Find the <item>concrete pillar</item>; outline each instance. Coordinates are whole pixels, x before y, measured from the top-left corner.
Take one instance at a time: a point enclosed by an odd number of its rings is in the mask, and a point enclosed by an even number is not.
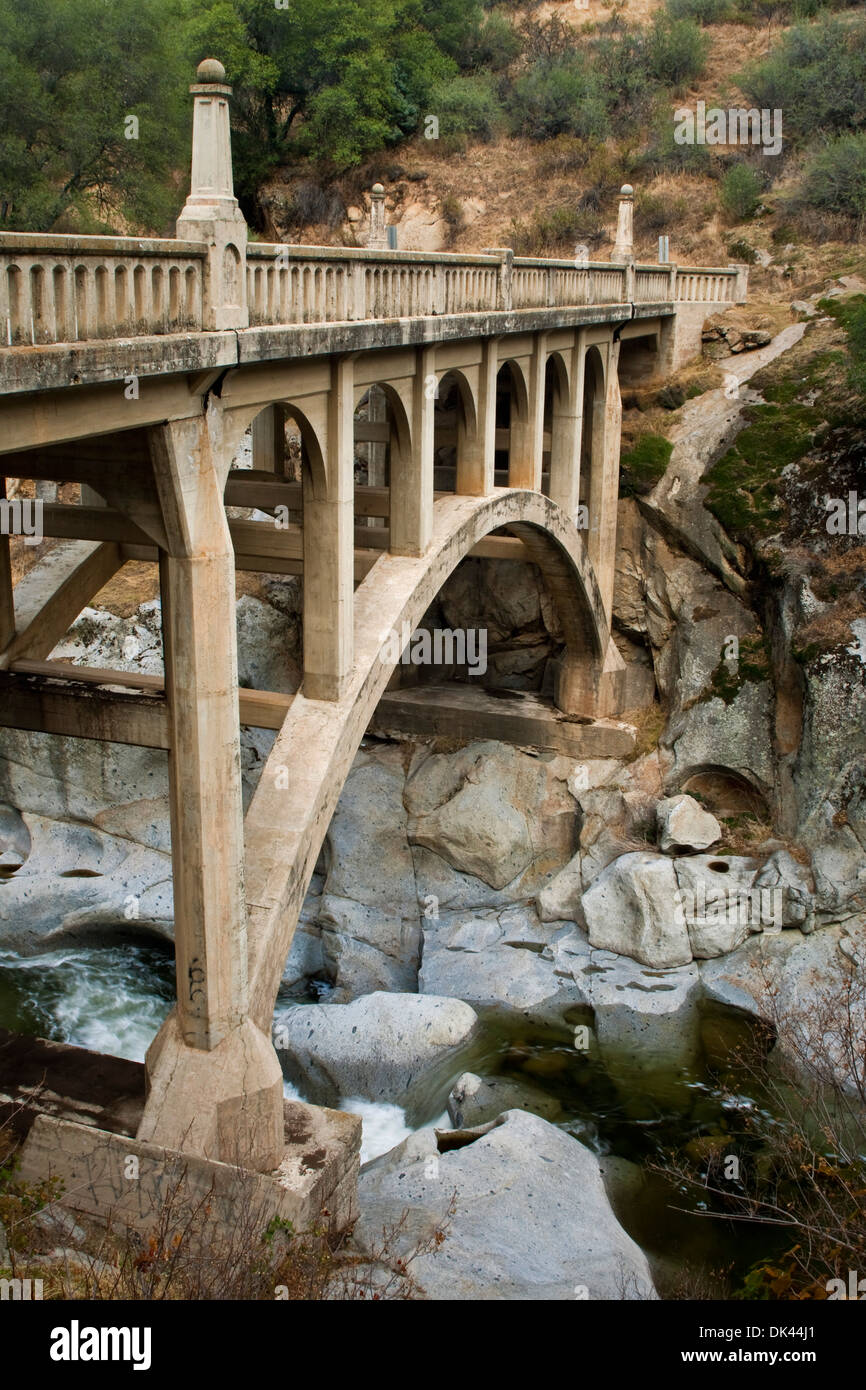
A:
[[[303,618],[304,652],[303,694],[310,699],[337,700],[344,694],[353,665],[354,526],[354,447],[353,360],[351,356],[331,359],[331,385],[328,398],[328,421],[324,469],[305,468],[303,482],[304,613]]]
[[[634,259],[633,233],[633,212],[634,190],[631,184],[624,184],[621,189],[617,226],[616,239],[610,258],[612,262],[627,263]]]
[[[457,465],[456,494],[484,496],[491,494],[494,486],[496,409],[496,381],[499,364],[497,339],[484,339],[482,345],[482,360],[479,368],[476,427],[473,435],[468,433],[459,441]]]
[[[499,261],[499,268],[497,284],[497,308],[501,311],[511,311],[513,302],[513,268],[514,252],[512,247],[506,248],[485,248],[483,254],[497,257]]]
[[[12,640],[15,632],[14,601],[10,554],[10,543],[8,534],[0,534],[0,651],[4,650]],[[6,499],[6,477],[0,477],[0,498]]]
[[[528,377],[528,397],[525,411],[515,418],[513,399],[510,428],[509,486],[541,491],[542,477],[545,391],[547,354],[546,349],[547,333],[539,333],[535,335],[534,348],[530,361]]]
[[[206,59],[197,67],[198,82],[189,88],[194,100],[191,181],[190,192],[176,225],[177,238],[205,242],[208,248],[203,305],[203,329],[210,330],[247,327],[249,323],[246,284],[246,260],[247,226],[234,196],[229,117],[229,100],[232,90],[225,82],[225,69],[216,59]]]
[[[392,461],[390,485],[390,548],[393,554],[420,556],[426,554],[432,535],[434,492],[433,465],[434,459],[435,345],[418,349],[416,357],[416,371],[413,385],[410,457]]]
[[[176,954],[177,1006],[146,1054],[148,1097],[138,1138],[264,1170],[277,1166],[283,1148],[282,1073],[272,1044],[249,1019],[236,641],[234,556],[221,496],[228,468],[216,460],[204,416],[156,427],[151,433],[152,466],[163,513],[168,549],[160,553],[166,692],[171,732],[169,773]]]
[[[573,520],[577,518],[580,495],[580,464],[584,382],[585,330],[577,331],[575,344],[571,354],[568,399],[555,402],[552,424],[550,477],[550,496]]]
[[[382,183],[375,183],[371,191],[371,203],[370,230],[368,242],[368,250],[381,250],[389,248],[385,220],[385,191]]]
[[[589,508],[590,514],[589,555],[601,593],[606,620],[611,623],[615,565],[621,417],[621,399],[618,376],[619,340],[614,340],[608,345],[604,395],[593,403],[593,426]]]
[[[280,477],[285,476],[286,464],[285,432],[287,412],[281,404],[275,404],[264,409],[254,419],[252,425],[252,454],[253,468],[271,472]]]

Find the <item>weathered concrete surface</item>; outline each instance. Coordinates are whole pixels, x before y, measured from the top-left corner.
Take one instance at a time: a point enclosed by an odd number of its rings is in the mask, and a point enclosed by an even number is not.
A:
[[[319,1222],[326,1207],[337,1231],[352,1225],[357,1213],[357,1180],[361,1125],[356,1116],[294,1102],[285,1102],[285,1149],[278,1169],[266,1174],[184,1153],[46,1115],[36,1118],[20,1153],[20,1177],[27,1182],[41,1182],[54,1177],[63,1184],[63,1207],[146,1231],[157,1223],[161,1207],[169,1200],[180,1218],[208,1201],[214,1219],[231,1227],[241,1215],[262,1232],[273,1216],[290,1220],[297,1231],[309,1230]],[[138,1178],[128,1177],[130,1155],[138,1159]]]

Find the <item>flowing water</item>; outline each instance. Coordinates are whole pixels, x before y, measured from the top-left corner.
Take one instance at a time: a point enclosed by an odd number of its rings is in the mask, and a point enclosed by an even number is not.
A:
[[[768,1238],[767,1230],[707,1217],[708,1206],[654,1170],[653,1165],[671,1151],[684,1152],[706,1143],[724,1151],[748,1147],[747,1127],[761,1100],[736,1086],[737,1078],[717,1067],[671,1076],[660,1092],[619,1083],[596,1059],[576,1052],[560,1035],[488,1021],[471,1055],[463,1055],[451,1078],[439,1077],[429,1093],[415,1098],[408,1114],[400,1106],[347,1096],[340,1106],[362,1117],[364,1162],[390,1149],[424,1124],[451,1127],[443,1108],[452,1084],[465,1069],[496,1074],[539,1087],[562,1107],[556,1122],[600,1156],[630,1160],[625,1187],[613,1200],[620,1220],[671,1280],[684,1265],[703,1271],[729,1270],[736,1283],[754,1261],[777,1251],[780,1242]],[[154,945],[131,944],[104,946],[70,944],[37,956],[22,958],[0,950],[0,1026],[62,1041],[140,1061],[174,999],[174,965],[170,951]],[[286,1081],[286,1096],[311,1100]]]

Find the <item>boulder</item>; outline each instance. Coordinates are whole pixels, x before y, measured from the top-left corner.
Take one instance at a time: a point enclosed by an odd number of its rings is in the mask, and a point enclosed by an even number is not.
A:
[[[536,899],[536,906],[541,922],[562,921],[575,921],[579,912],[583,888],[581,870],[582,855],[579,851],[542,889]]]
[[[753,888],[780,895],[781,923],[783,927],[797,926],[806,934],[814,929],[814,883],[811,873],[786,850],[779,849],[772,852],[753,880]],[[776,903],[774,899],[773,908],[775,913]]]
[[[770,929],[781,929],[781,894],[775,899],[771,891],[753,890],[757,861],[748,857],[697,855],[676,859],[674,864],[677,881],[679,906],[687,928],[692,954],[698,960],[726,954],[744,942],[750,933]]]
[[[687,964],[693,957],[685,922],[678,908],[676,873],[672,861],[664,856],[647,852],[638,851],[622,855],[606,868],[583,895],[581,902],[591,944],[596,947],[630,957],[648,966],[662,968]]]
[[[408,835],[411,844],[438,857],[448,868],[437,871],[428,859],[429,872],[443,883],[445,893],[426,885],[422,898],[430,891],[440,899],[440,905],[459,906],[463,893],[458,874],[470,880],[471,905],[496,905],[484,892],[505,893],[509,900],[528,897],[551,870],[562,866],[574,851],[575,806],[566,784],[574,763],[570,759],[533,757],[510,746],[488,741],[472,743],[452,754],[433,754],[416,760],[405,783],[404,802],[409,815]]]
[[[478,1017],[469,1005],[457,999],[408,994],[376,992],[345,1004],[309,1004],[280,1009],[275,1013],[274,1036],[288,1079],[315,1103],[332,1106],[345,1096],[397,1103],[408,1109],[423,1091],[426,1096],[453,1076],[475,1035]]]
[[[444,995],[464,999],[488,1013],[506,1020],[518,1015],[540,1024],[561,1024],[563,1013],[574,1000],[574,993],[555,971],[552,949],[557,940],[571,933],[570,925],[541,923],[532,909],[515,907],[501,912],[445,913],[437,920],[425,921],[423,957],[418,984],[424,994]]]
[[[721,838],[721,827],[715,817],[703,809],[693,797],[684,793],[661,800],[657,805],[656,812],[660,847],[663,852],[679,853],[685,850],[705,850]]]
[[[558,1101],[543,1090],[527,1082],[506,1076],[493,1076],[483,1077],[467,1071],[458,1078],[449,1095],[447,1105],[448,1115],[456,1129],[481,1125],[496,1118],[505,1111],[519,1109],[552,1121],[558,1119],[563,1110]]]
[[[422,818],[411,820],[409,828],[411,843],[432,849],[458,870],[480,878],[494,888],[501,889],[521,874],[530,864],[533,852],[525,814],[508,800],[505,788],[493,782],[481,784],[468,783],[442,807]]]
[[[773,696],[769,682],[747,680],[742,683],[730,703],[715,695],[679,712],[669,723],[660,744],[671,753],[671,764],[667,778],[668,785],[678,786],[685,782],[697,771],[709,768],[736,775],[766,798],[772,793],[775,776],[773,753]]]
[[[407,840],[407,818],[403,803],[404,774],[399,748],[385,747],[374,752],[360,752],[352,766],[328,830],[325,855],[326,870],[316,923],[320,931],[325,962],[344,998],[371,993],[378,989],[415,990],[421,938],[420,916],[412,853]]]
[[[27,813],[17,819],[26,829],[30,847],[20,866],[4,878],[0,895],[0,943],[24,955],[34,954],[59,937],[74,935],[110,935],[120,929],[137,933],[154,933],[171,941],[173,934],[173,898],[170,856],[117,836],[108,835],[93,826],[69,821],[58,821]],[[12,855],[20,853],[24,842],[16,828]],[[19,861],[6,852],[7,871]],[[16,824],[8,808],[4,817],[6,825]],[[0,836],[0,844],[7,846],[12,842]]]
[[[576,1139],[537,1116],[511,1109],[486,1134],[440,1154],[434,1130],[423,1130],[362,1170],[359,1185],[361,1216],[353,1240],[365,1252],[381,1246],[382,1228],[396,1228],[393,1253],[402,1258],[444,1226],[445,1238],[434,1251],[414,1258],[409,1269],[423,1297],[434,1300],[508,1300],[643,1299],[655,1296],[647,1259],[616,1220],[608,1202],[597,1158]],[[454,1193],[453,1215],[448,1213]]]

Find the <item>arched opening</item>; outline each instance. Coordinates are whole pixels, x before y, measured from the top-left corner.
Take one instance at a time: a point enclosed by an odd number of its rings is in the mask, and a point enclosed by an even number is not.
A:
[[[437,384],[434,400],[434,493],[454,493],[457,489],[457,468],[470,442],[474,440],[476,429],[476,413],[470,385],[461,372],[447,371]]]
[[[770,811],[766,797],[762,791],[738,771],[721,765],[705,764],[688,769],[685,777],[680,778],[678,789],[696,797],[715,815],[723,820],[732,817],[747,817],[763,823],[771,821]]]
[[[525,471],[522,467],[524,461],[520,455],[532,447],[528,434],[528,396],[525,379],[519,367],[513,361],[505,361],[499,369],[496,380],[496,428],[494,466],[494,482],[496,486],[511,486],[522,485],[517,470]]]
[[[544,412],[541,491],[547,496],[551,497],[570,514],[575,510],[576,500],[571,498],[576,461],[573,456],[573,431],[568,420],[569,390],[568,374],[562,355],[555,353],[548,358],[545,369]]]

